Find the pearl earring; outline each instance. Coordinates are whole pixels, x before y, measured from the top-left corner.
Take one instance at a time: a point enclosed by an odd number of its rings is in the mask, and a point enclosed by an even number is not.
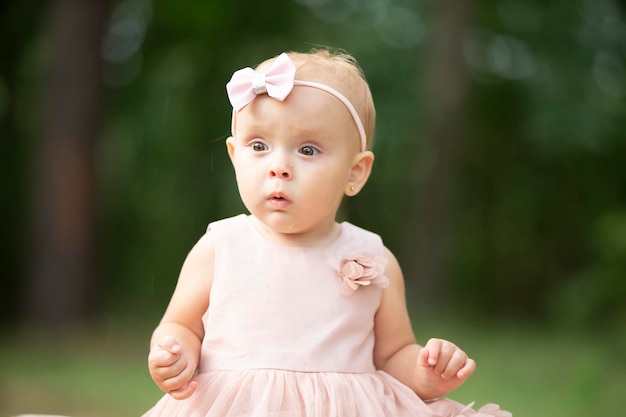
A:
[[[351,184],[349,188],[350,192],[354,192],[355,191],[355,187],[352,185]]]

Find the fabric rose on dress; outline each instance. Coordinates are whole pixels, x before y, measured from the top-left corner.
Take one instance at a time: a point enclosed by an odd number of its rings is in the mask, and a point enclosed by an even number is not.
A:
[[[388,280],[384,273],[387,262],[386,258],[379,257],[373,258],[369,256],[361,254],[350,254],[338,258],[334,257],[329,259],[330,265],[337,270],[339,276],[344,280],[341,289],[341,294],[345,296],[349,296],[361,286],[368,286],[373,284],[384,289],[388,286]]]

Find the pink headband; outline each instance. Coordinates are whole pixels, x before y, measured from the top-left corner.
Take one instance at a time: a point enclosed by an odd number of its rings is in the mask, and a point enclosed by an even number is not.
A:
[[[366,151],[366,135],[360,117],[352,104],[343,94],[327,85],[310,81],[295,80],[296,67],[286,53],[282,53],[273,62],[267,72],[256,71],[249,67],[236,71],[226,86],[229,100],[235,112],[239,111],[253,100],[259,94],[267,94],[276,100],[283,101],[290,93],[294,85],[312,87],[322,90],[334,96],[342,102],[351,114],[358,130],[361,141],[361,151]]]

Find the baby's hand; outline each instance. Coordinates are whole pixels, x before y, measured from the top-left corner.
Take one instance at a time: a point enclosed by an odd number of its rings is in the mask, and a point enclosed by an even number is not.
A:
[[[430,339],[420,352],[418,358],[418,368],[417,366],[418,377],[435,392],[439,392],[436,396],[444,395],[458,387],[475,371],[476,367],[475,361],[469,358],[465,352],[452,343],[448,341],[440,339]]]
[[[152,348],[148,357],[148,365],[151,376],[159,388],[170,395],[174,398],[179,400],[187,398],[191,396],[197,387],[197,382],[192,380],[197,365],[191,361],[188,361],[176,339],[168,335]]]

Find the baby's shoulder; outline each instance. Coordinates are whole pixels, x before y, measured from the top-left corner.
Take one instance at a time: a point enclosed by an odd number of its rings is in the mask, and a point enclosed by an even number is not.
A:
[[[380,235],[374,232],[353,224],[349,222],[345,221],[342,224],[342,232],[345,236],[343,237],[348,241],[379,248],[381,251],[384,247],[383,239]]]
[[[246,227],[249,223],[248,216],[244,214],[240,214],[235,216],[234,216],[213,221],[208,224],[207,228],[207,232],[214,231],[217,233],[224,232],[224,231],[228,232],[234,229],[241,229]]]

